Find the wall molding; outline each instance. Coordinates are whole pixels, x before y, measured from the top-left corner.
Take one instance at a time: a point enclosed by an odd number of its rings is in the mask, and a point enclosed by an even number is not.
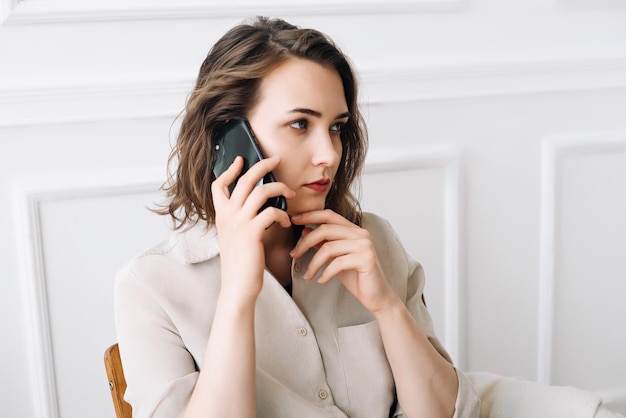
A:
[[[457,366],[462,370],[466,363],[465,340],[465,326],[463,322],[465,307],[465,292],[463,275],[464,257],[462,219],[464,219],[463,190],[461,178],[462,168],[462,151],[458,146],[444,145],[423,146],[399,149],[373,150],[369,152],[363,174],[434,168],[441,168],[445,171],[444,190],[444,204],[445,208],[444,223],[444,329],[443,340],[448,351]]]
[[[139,174],[131,177],[136,179],[133,183],[111,182],[104,176],[90,179],[84,178],[78,183],[73,179],[52,184],[48,182],[34,186],[18,187],[15,193],[15,207],[17,239],[19,249],[24,315],[26,323],[27,346],[30,365],[30,377],[34,414],[34,418],[60,418],[59,402],[57,390],[54,351],[48,301],[48,288],[44,262],[45,258],[42,233],[41,216],[42,205],[48,202],[79,198],[100,197],[147,193],[157,191],[162,181],[159,176]]]
[[[578,91],[626,87],[626,57],[598,58],[468,64],[460,63],[437,67],[399,66],[388,69],[366,69],[359,72],[362,83],[361,102],[365,105],[372,105],[479,97]],[[146,80],[139,77],[113,80],[85,80],[80,83],[60,82],[53,84],[34,84],[30,86],[0,88],[0,128],[80,122],[137,119],[160,117],[174,118],[182,109],[185,101],[195,82],[193,75],[162,74],[159,79]]]
[[[557,0],[556,4],[560,7],[564,9],[580,9],[593,10],[611,8],[622,8],[626,7],[626,0]]]
[[[41,85],[0,90],[0,128],[100,121],[166,118],[172,119],[183,109],[186,98],[193,88],[195,81],[191,78],[169,76],[173,81],[164,81],[132,79],[122,80],[97,80],[75,84]]]
[[[360,72],[366,96],[363,101],[374,103],[387,102],[407,102],[493,96],[503,96],[552,92],[564,92],[622,87],[626,87],[626,56],[615,56],[602,58],[594,57],[581,58],[541,59],[464,63],[460,62],[445,65],[396,67],[391,69],[365,70]]]
[[[0,26],[14,10],[18,4],[20,0],[0,0]]]
[[[397,0],[388,2],[371,0],[367,1],[343,0],[329,2],[301,1],[296,3],[285,0],[276,0],[259,5],[255,5],[249,2],[233,0],[227,4],[216,2],[203,2],[196,0],[183,0],[176,2],[163,0],[147,2],[139,1],[119,1],[95,3],[82,3],[76,0],[43,1],[39,0],[3,0],[5,4],[2,24],[9,25],[127,21],[177,19],[228,18],[242,18],[260,14],[276,16],[348,15],[392,13],[402,14],[411,13],[453,11],[466,10],[469,6],[469,0]]]
[[[557,273],[555,264],[557,252],[556,238],[557,232],[557,222],[560,204],[557,197],[559,185],[559,171],[562,161],[569,156],[576,155],[590,155],[614,152],[626,152],[626,132],[593,132],[578,134],[551,136],[544,139],[542,143],[541,158],[541,175],[540,234],[538,316],[537,381],[546,384],[551,384],[552,378],[552,360],[555,299],[554,289]],[[626,402],[626,387],[621,388],[609,388],[596,392],[600,395],[607,397],[607,404]]]
[[[16,224],[17,235],[16,240],[19,249],[22,292],[27,341],[26,346],[30,363],[30,377],[33,405],[34,418],[59,418],[59,410],[50,324],[43,254],[43,248],[41,240],[41,229],[39,213],[39,199],[36,195],[22,194],[15,199],[16,203],[15,213],[18,218]]]

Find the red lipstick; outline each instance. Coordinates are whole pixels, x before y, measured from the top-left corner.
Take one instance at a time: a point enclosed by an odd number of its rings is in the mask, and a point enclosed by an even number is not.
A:
[[[316,192],[321,192],[319,193],[325,192],[327,191],[330,185],[330,179],[326,178],[323,178],[308,184],[303,185],[306,187]]]

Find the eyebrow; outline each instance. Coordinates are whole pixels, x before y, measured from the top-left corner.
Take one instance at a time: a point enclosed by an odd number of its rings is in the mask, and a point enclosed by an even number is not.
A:
[[[322,116],[321,112],[312,109],[304,108],[295,108],[288,112],[291,113],[301,113],[313,116],[317,118],[319,118]],[[340,114],[335,118],[336,120],[341,119],[348,117],[350,117],[350,112],[345,112]]]

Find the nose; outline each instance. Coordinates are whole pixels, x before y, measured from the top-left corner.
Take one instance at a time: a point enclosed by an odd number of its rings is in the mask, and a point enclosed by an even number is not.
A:
[[[339,162],[341,157],[342,147],[341,140],[338,135],[334,136],[328,131],[322,131],[316,136],[316,140],[313,143],[313,164],[315,165],[336,166]]]

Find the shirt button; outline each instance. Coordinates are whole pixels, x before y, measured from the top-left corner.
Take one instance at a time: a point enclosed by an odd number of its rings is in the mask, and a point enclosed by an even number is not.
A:
[[[323,400],[327,399],[328,397],[328,392],[325,390],[323,389],[318,392],[318,394],[319,398]]]
[[[301,271],[301,267],[300,263],[295,263],[294,266],[294,270],[297,274],[298,273]]]
[[[298,334],[303,337],[307,335],[308,333],[307,329],[304,327],[302,327],[298,329]]]

